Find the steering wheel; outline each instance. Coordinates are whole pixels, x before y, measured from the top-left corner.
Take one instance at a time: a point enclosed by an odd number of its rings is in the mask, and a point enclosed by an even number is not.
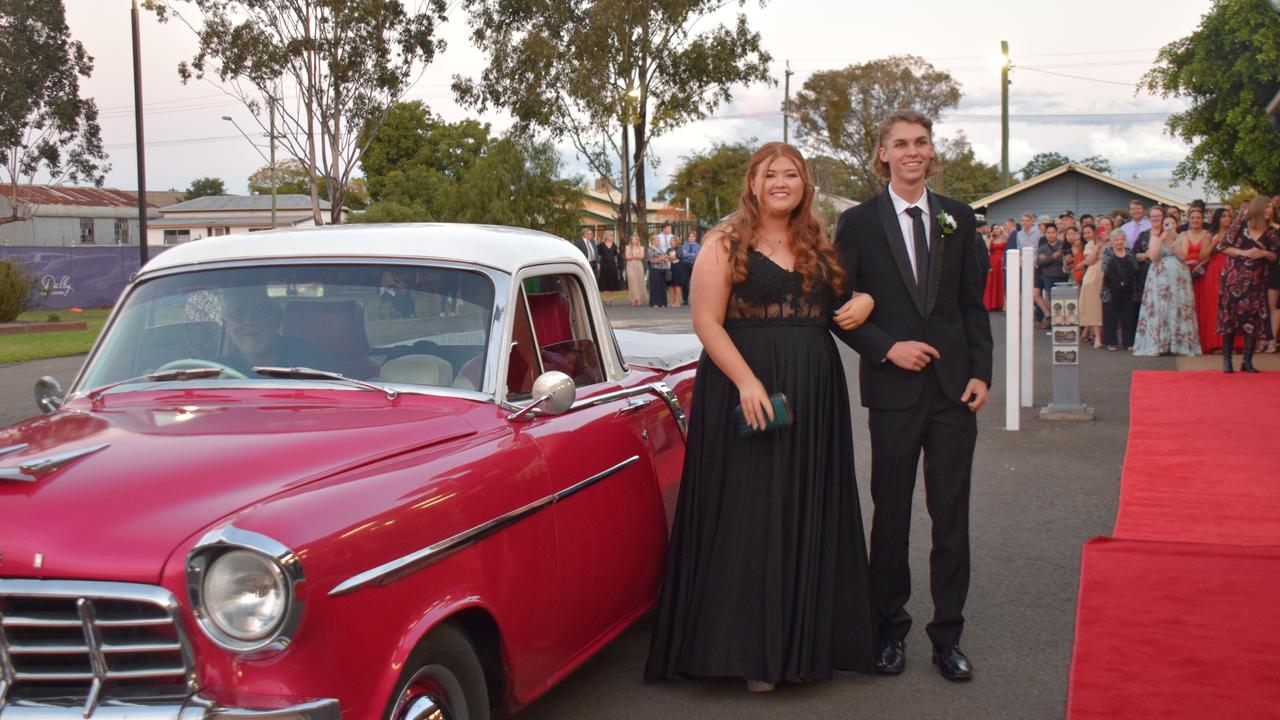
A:
[[[172,370],[209,368],[219,369],[224,376],[235,379],[247,379],[246,375],[238,370],[224,364],[199,358],[184,358],[168,362],[156,369],[156,373]]]

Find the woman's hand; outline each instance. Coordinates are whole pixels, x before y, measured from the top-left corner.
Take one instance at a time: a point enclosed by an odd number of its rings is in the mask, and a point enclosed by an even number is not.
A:
[[[757,430],[764,429],[774,416],[772,407],[766,390],[762,383],[756,377],[752,377],[738,386],[744,417],[750,428]]]
[[[838,326],[842,329],[848,331],[854,330],[864,324],[874,309],[874,299],[867,293],[854,293],[850,300],[836,311],[834,318]]]

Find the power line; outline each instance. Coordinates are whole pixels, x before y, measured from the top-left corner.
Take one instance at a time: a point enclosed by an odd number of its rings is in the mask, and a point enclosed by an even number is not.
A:
[[[1138,86],[1137,81],[1131,82],[1124,82],[1085,77],[1046,70],[1039,68],[1022,65],[1016,66],[1016,68],[1049,75],[1072,79],[1106,84],[1123,86],[1133,88]]]

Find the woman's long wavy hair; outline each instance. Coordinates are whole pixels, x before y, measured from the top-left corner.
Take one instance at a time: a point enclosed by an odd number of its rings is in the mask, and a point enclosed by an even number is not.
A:
[[[801,202],[791,212],[788,225],[788,234],[791,239],[796,271],[802,275],[804,293],[809,294],[819,281],[827,283],[838,296],[843,286],[844,274],[834,247],[822,228],[812,209],[815,189],[809,179],[804,158],[796,148],[786,143],[771,142],[764,145],[754,153],[749,162],[737,210],[728,217],[719,229],[727,235],[730,267],[734,284],[744,282],[748,276],[748,251],[754,247],[762,220],[762,215],[752,183],[761,165],[780,157],[787,157],[795,163],[803,182],[803,194]]]

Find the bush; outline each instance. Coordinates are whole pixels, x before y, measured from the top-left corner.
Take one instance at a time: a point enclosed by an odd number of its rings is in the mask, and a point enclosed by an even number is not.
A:
[[[54,323],[61,322],[62,319],[59,313],[53,312],[55,313],[49,313],[46,317],[46,321]]]
[[[8,260],[0,260],[0,322],[9,322],[15,320],[28,306],[31,290],[35,283],[35,278],[28,273],[15,262]]]

